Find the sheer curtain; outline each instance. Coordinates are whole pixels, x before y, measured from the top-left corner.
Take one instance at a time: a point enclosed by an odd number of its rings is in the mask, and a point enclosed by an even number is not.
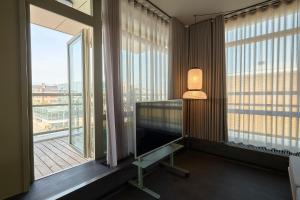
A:
[[[287,150],[291,152],[299,152],[300,148],[300,123],[299,119],[300,115],[300,31],[300,24],[299,1],[296,0],[289,3],[282,2],[276,5],[266,7],[244,16],[239,16],[234,19],[229,19],[225,26],[226,54],[227,70],[226,74],[227,82],[228,110],[228,137],[229,141],[282,150]]]
[[[120,0],[121,12],[121,59],[120,66],[123,102],[123,117],[124,121],[123,126],[124,137],[123,139],[125,146],[124,152],[133,152],[134,142],[134,110],[135,102],[140,101],[166,100],[168,98],[169,86],[168,50],[169,32],[169,24],[155,14],[139,4],[133,1],[124,0]]]
[[[103,63],[105,82],[106,105],[107,109],[106,115],[107,139],[107,164],[113,167],[117,165],[117,159],[121,156],[122,152],[122,117],[120,116],[121,110],[122,99],[120,93],[121,84],[119,80],[120,80],[120,36],[120,19],[119,21],[120,7],[119,0],[102,0],[102,19],[103,27],[102,25],[103,39]]]

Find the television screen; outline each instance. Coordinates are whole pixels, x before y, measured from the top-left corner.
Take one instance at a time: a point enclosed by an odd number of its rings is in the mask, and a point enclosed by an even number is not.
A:
[[[136,130],[135,141],[136,147],[135,156],[138,157],[148,153],[165,145],[181,138],[182,138],[183,116],[183,104],[182,100],[167,100],[169,101],[143,102],[136,103]]]

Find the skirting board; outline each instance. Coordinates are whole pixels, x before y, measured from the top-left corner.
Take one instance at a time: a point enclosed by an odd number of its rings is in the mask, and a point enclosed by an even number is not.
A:
[[[257,151],[240,147],[228,145],[224,143],[219,143],[202,140],[195,138],[187,138],[185,142],[189,149],[196,150],[212,154],[219,156],[253,165],[286,173],[288,172],[289,161],[287,156],[283,156],[261,151]]]

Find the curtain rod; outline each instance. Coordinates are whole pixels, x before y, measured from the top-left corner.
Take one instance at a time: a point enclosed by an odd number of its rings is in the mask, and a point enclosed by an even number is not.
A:
[[[131,1],[135,3],[140,5],[148,10],[163,20],[167,22],[169,22],[169,20],[173,17],[171,17],[166,13],[154,4],[148,0],[128,0],[129,2]]]
[[[275,4],[279,3],[283,1],[287,2],[291,2],[294,0],[268,0],[252,5],[249,6],[244,8],[233,10],[226,11],[213,13],[202,14],[198,14],[194,15],[195,19],[195,23],[193,24],[199,23],[196,21],[197,17],[210,16],[220,15],[223,14],[225,19],[227,19],[232,16],[236,14],[234,13],[238,13],[247,10],[251,10],[261,8],[265,6],[267,6],[271,4]]]
[[[162,13],[167,16],[167,17],[171,19],[172,17],[166,13],[166,12],[161,9],[156,5],[149,0],[146,0],[147,2],[157,9]]]
[[[224,16],[224,17],[229,15],[233,15],[235,13],[242,12],[240,11],[246,10],[250,10],[251,8],[255,8],[255,9],[259,8],[272,4],[280,3],[282,1],[280,0],[268,0],[264,1],[260,3],[255,4],[247,7],[231,11],[227,12]],[[289,0],[291,1],[293,0]]]

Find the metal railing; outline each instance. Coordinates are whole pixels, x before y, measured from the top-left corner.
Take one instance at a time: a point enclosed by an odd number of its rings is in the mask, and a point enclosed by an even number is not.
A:
[[[69,124],[68,126],[69,120],[69,94],[64,92],[60,93],[55,92],[51,93],[33,93],[32,98],[33,106],[32,104],[33,120],[33,135],[39,135],[48,134],[56,132],[65,131],[69,129]]]
[[[62,106],[68,112],[69,112],[69,94],[64,92],[59,93],[57,92],[51,92],[45,93],[41,92],[37,93],[32,93],[32,98],[33,106],[32,104],[33,120],[33,133],[35,136],[40,135],[49,134],[69,130],[69,113],[66,114],[60,118],[54,119],[49,119],[46,115],[51,112],[53,113],[58,112],[56,113],[63,112]],[[40,128],[39,126],[44,126],[42,120],[55,123],[54,121],[58,122],[59,120],[63,120],[67,121],[64,126],[58,127],[53,127],[49,126],[44,128]],[[124,117],[128,117],[133,115],[133,111],[131,110],[124,113]],[[83,94],[77,93],[72,93],[72,96],[80,96]],[[107,121],[106,120],[106,115],[107,114],[103,113],[103,122]],[[72,105],[82,105],[81,103]],[[61,108],[56,110],[55,107]],[[61,116],[58,114],[56,114],[56,116]],[[43,110],[37,110],[39,109],[45,109]],[[45,115],[43,116],[37,116],[39,115]]]

